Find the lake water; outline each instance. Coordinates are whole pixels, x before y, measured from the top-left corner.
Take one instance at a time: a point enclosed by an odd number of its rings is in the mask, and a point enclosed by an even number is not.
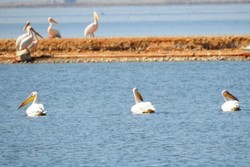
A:
[[[14,8],[6,9],[2,8],[0,11],[0,38],[15,38],[24,33],[22,29],[27,20],[31,21],[33,27],[45,37],[47,37],[47,28],[49,24],[47,20],[48,17],[52,17],[60,23],[54,27],[59,29],[63,37],[84,37],[84,28],[93,20],[92,11],[96,11],[100,14],[99,28],[95,36],[104,37],[129,36],[171,36],[194,35],[239,35],[250,34],[250,4],[229,4],[227,5],[191,5],[169,6],[114,6],[110,7],[106,6],[100,7],[71,7],[65,8],[61,7],[53,8]]]
[[[250,81],[250,62],[165,62],[163,63],[116,63],[72,64],[30,64],[0,65],[0,107],[1,116],[0,121],[0,166],[146,166],[236,166],[247,167],[250,163],[249,153],[250,149]],[[46,117],[31,118],[24,115],[27,107],[17,110],[18,105],[34,90],[39,92],[40,102],[44,104],[47,113]],[[133,115],[130,110],[134,102],[132,91],[132,87],[137,87],[146,101],[150,101],[156,106],[156,113],[149,115]],[[242,111],[231,113],[225,113],[220,110],[223,99],[220,93],[224,88],[235,95],[241,102]]]

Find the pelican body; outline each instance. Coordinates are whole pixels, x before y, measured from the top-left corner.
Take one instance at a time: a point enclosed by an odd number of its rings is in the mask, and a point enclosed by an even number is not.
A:
[[[62,38],[61,34],[60,33],[56,28],[55,30],[52,26],[52,23],[58,24],[58,22],[52,18],[50,16],[48,19],[49,24],[48,31],[48,37],[51,38]]]
[[[27,116],[32,116],[30,117],[38,116],[42,116],[46,115],[46,112],[44,108],[43,104],[37,103],[38,99],[38,93],[36,92],[32,92],[29,97],[24,100],[19,106],[18,109],[22,108],[23,107],[29,103],[32,102],[32,104],[27,108],[26,112]]]
[[[221,94],[222,94],[223,97],[225,102],[221,107],[222,111],[229,112],[235,111],[239,111],[240,109],[239,100],[233,95],[232,94],[225,90],[223,90]],[[231,99],[233,100],[228,100]]]
[[[84,35],[87,37],[88,36],[94,37],[94,32],[96,32],[98,28],[98,21],[99,17],[97,13],[98,12],[94,12],[93,14],[94,18],[94,22],[93,22],[86,27],[84,31]]]
[[[135,103],[136,104],[131,107],[131,110],[134,115],[135,114],[145,114],[154,113],[155,111],[155,107],[150,103],[152,102],[144,102],[143,99],[142,95],[140,93],[137,88],[133,88],[132,92],[133,92]]]

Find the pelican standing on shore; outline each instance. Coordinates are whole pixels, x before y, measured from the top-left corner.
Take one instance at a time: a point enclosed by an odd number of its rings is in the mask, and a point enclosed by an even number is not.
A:
[[[30,117],[38,116],[42,116],[46,115],[46,112],[44,108],[43,104],[37,103],[38,99],[38,93],[36,92],[32,92],[29,97],[20,104],[18,108],[19,109],[23,107],[29,103],[32,102],[32,104],[27,108],[26,112],[27,116],[32,116]]]
[[[21,41],[19,45],[19,46],[18,50],[22,50],[26,49],[29,53],[31,49],[32,50],[34,51],[35,47],[37,47],[38,43],[38,40],[36,36],[36,35],[40,36],[42,39],[42,36],[37,32],[29,25],[26,28],[28,33],[29,34],[25,36]]]
[[[16,50],[19,50],[19,47],[22,40],[29,35],[29,32],[27,30],[27,26],[28,28],[30,26],[30,22],[28,20],[25,26],[24,25],[23,31],[25,31],[26,29],[27,32],[26,33],[19,36],[16,41]]]
[[[30,44],[33,42],[36,43],[33,47],[29,47],[31,48],[35,48],[31,50],[33,50],[37,47],[38,43],[38,39],[37,36],[41,37],[42,38],[43,38],[38,32],[33,29],[35,28],[32,28],[30,23],[28,20],[26,24],[23,29],[24,30],[25,30],[28,32],[24,34],[19,36],[16,41],[16,50],[20,50],[25,49],[25,47],[27,48],[26,44],[25,46],[24,44],[24,41],[26,41],[28,37],[30,39],[32,35],[34,40],[34,36],[35,38],[36,36],[35,41],[29,40]],[[22,45],[24,45],[24,46],[22,46],[21,45],[22,42]],[[28,43],[27,45],[29,45]]]
[[[143,99],[142,95],[139,92],[137,88],[133,88],[132,92],[133,92],[135,103],[136,104],[131,107],[131,110],[134,115],[135,114],[143,114],[154,113],[155,111],[155,107],[150,103],[152,102],[144,102]]]
[[[93,22],[86,27],[84,33],[84,34],[86,37],[89,36],[94,37],[94,32],[96,32],[98,28],[98,21],[99,17],[96,11],[93,13],[94,18],[94,22]]]
[[[227,91],[225,90],[223,90],[221,94],[222,94],[223,97],[225,102],[221,107],[222,111],[239,111],[240,109],[239,100],[233,95]],[[233,100],[231,100],[227,99],[229,98]]]
[[[58,24],[58,22],[50,17],[48,19],[49,24],[48,31],[48,38],[62,38],[61,34],[60,33],[56,28],[55,30],[52,26],[52,23]]]

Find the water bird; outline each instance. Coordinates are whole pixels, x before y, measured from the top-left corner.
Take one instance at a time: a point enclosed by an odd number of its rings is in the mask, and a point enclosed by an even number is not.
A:
[[[137,88],[133,88],[132,90],[134,97],[135,103],[136,104],[131,107],[131,110],[134,115],[135,114],[143,114],[154,113],[155,111],[155,107],[150,103],[152,102],[144,102],[143,99],[142,95],[140,93]]]
[[[38,93],[34,91],[35,92],[33,92],[19,105],[18,109],[22,108],[23,107],[29,103],[32,102],[32,104],[27,108],[26,112],[27,116],[32,116],[30,117],[38,116],[42,116],[46,115],[46,112],[44,108],[43,104],[37,103],[38,101]]]
[[[30,23],[28,20],[26,24],[23,29],[24,30],[28,31],[24,34],[19,36],[16,41],[16,50],[20,50],[27,49],[34,51],[38,44],[38,40],[37,36],[41,37],[42,38],[43,38],[38,32],[33,29],[35,28],[32,28]],[[32,46],[28,46],[30,45],[32,44]]]
[[[48,31],[48,38],[62,38],[61,34],[60,33],[56,28],[55,30],[52,26],[52,23],[58,24],[58,22],[52,18],[50,16],[48,19],[49,24]]]
[[[222,94],[223,97],[225,102],[221,107],[222,111],[239,111],[240,109],[239,100],[233,95],[226,90],[223,90],[221,94]],[[228,100],[231,99],[233,100]]]
[[[32,49],[33,52],[36,46],[37,48],[38,42],[37,36],[41,37],[42,39],[42,36],[37,32],[29,25],[26,25],[28,26],[24,28],[27,30],[27,34],[20,42],[19,47],[18,45],[18,50],[22,50],[26,49],[29,53]]]
[[[86,37],[89,36],[94,37],[94,32],[96,32],[98,28],[98,23],[99,17],[96,11],[93,13],[94,18],[94,22],[90,23],[85,29],[84,34]]]

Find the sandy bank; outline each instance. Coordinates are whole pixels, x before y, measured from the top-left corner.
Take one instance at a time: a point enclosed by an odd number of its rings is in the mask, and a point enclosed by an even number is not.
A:
[[[250,36],[189,36],[187,37],[126,37],[104,38],[75,38],[53,39],[42,39],[39,41],[39,45],[36,51],[32,55],[37,63],[52,63],[85,62],[116,62],[147,61],[199,61],[222,60],[250,60],[250,54],[241,49],[250,44]],[[14,63],[15,55],[15,39],[0,39],[0,63]]]

